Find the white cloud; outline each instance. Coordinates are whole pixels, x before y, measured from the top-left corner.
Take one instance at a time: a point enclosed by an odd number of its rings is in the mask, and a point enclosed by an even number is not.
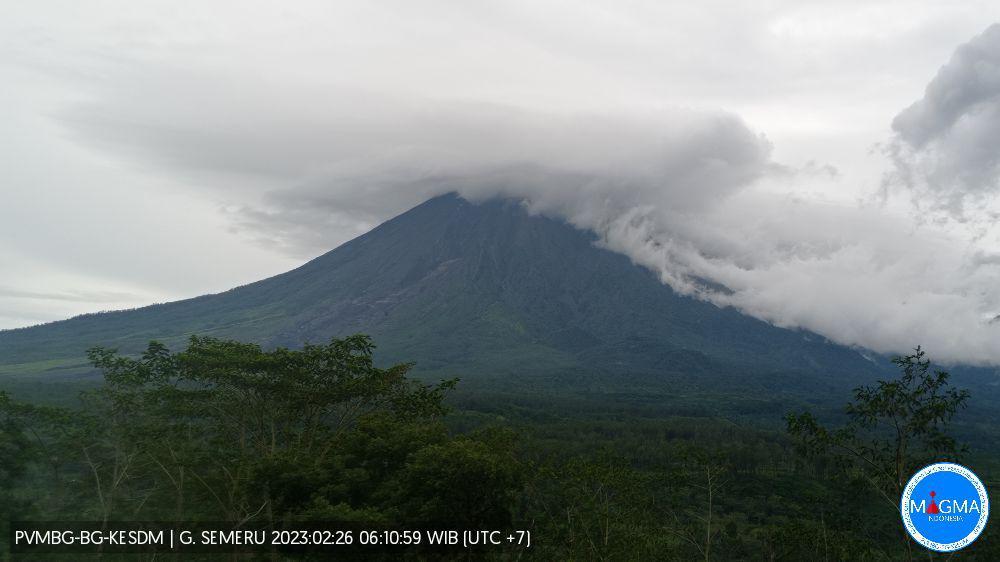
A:
[[[655,271],[677,291],[737,309],[782,326],[807,328],[839,342],[894,353],[922,343],[943,360],[1000,362],[995,345],[1000,326],[986,321],[1000,311],[1000,294],[993,283],[1000,271],[982,247],[955,231],[918,223],[890,208],[837,197],[846,180],[831,166],[810,162],[797,169],[773,161],[771,143],[733,114],[676,109],[604,114],[529,110],[493,104],[366,95],[341,86],[321,93],[244,92],[238,106],[227,106],[201,91],[212,81],[183,79],[170,72],[171,81],[198,86],[196,90],[151,104],[145,88],[157,88],[162,79],[154,76],[75,110],[67,121],[82,137],[156,161],[178,173],[209,172],[217,176],[298,178],[283,188],[262,191],[257,202],[232,209],[236,224],[277,246],[306,256],[326,249],[330,239],[345,232],[360,233],[383,218],[439,194],[455,190],[472,201],[497,196],[524,198],[532,209],[599,233],[604,245]],[[225,85],[207,90],[244,89],[240,81],[226,76]],[[184,110],[195,99],[198,112]]]
[[[890,149],[897,166],[897,174],[889,179],[899,182],[916,191],[920,202],[947,210],[954,216],[963,217],[969,205],[979,207],[990,202],[1000,188],[1000,115],[1000,24],[994,24],[981,34],[957,49],[949,62],[942,67],[927,87],[924,96],[896,116],[892,123],[897,136]]]
[[[988,215],[967,216],[970,200],[989,205],[996,188],[995,27],[959,50],[918,102],[895,119],[893,149],[901,182],[921,207],[964,209],[965,223],[918,221],[893,197],[884,205],[866,203],[888,163],[868,149],[889,134],[889,117],[912,98],[957,43],[980,30],[983,17],[1000,18],[1000,4],[918,5],[885,2],[779,2],[770,7],[732,3],[707,8],[681,3],[638,2],[612,7],[602,3],[299,3],[283,8],[249,2],[221,18],[218,7],[176,11],[172,3],[126,4],[78,11],[18,5],[17,16],[1,22],[0,69],[26,87],[4,94],[21,106],[3,138],[21,156],[29,138],[42,158],[17,158],[10,168],[32,188],[14,192],[19,212],[7,212],[9,244],[78,272],[89,266],[138,285],[195,290],[187,271],[197,271],[207,291],[285,269],[288,255],[313,256],[436,194],[455,190],[474,200],[496,195],[524,198],[533,209],[598,233],[605,245],[654,270],[676,290],[730,306],[783,326],[808,328],[840,342],[896,353],[921,343],[940,359],[1000,363],[996,345],[1000,291],[996,286],[999,240]],[[46,216],[52,233],[13,243],[24,216]],[[238,248],[234,237],[213,237],[223,220],[249,243]],[[37,192],[66,208],[43,215]],[[161,247],[169,259],[151,260],[142,247]],[[134,233],[124,251],[114,233]],[[84,151],[102,165],[78,165]],[[200,239],[217,242],[199,258]],[[77,243],[73,252],[58,250],[71,236]],[[36,92],[59,94],[40,106]],[[71,153],[65,168],[47,163]],[[54,282],[47,293],[71,294]],[[267,258],[259,244],[284,254]],[[160,234],[135,224],[161,224]],[[22,294],[30,282],[8,284]],[[128,254],[119,266],[108,256]]]

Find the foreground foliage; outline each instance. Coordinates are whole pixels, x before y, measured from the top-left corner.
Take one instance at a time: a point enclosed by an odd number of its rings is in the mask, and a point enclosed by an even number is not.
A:
[[[857,388],[843,416],[800,412],[787,416],[787,431],[709,415],[668,415],[582,405],[569,395],[522,403],[488,394],[450,398],[453,412],[444,404],[456,381],[427,385],[408,379],[409,364],[380,369],[372,362],[373,344],[367,337],[357,336],[296,350],[264,350],[252,344],[195,337],[184,352],[173,353],[155,342],[137,359],[94,348],[89,357],[104,374],[103,384],[82,394],[79,408],[19,403],[0,392],[0,520],[165,520],[249,522],[277,527],[304,520],[368,525],[424,525],[441,528],[519,528],[533,531],[533,549],[520,555],[542,560],[901,560],[928,555],[902,534],[895,502],[900,484],[921,462],[970,459],[989,488],[996,457],[988,451],[970,452],[952,437],[952,418],[968,402],[968,393],[950,387],[948,374],[932,369],[922,351],[897,359],[900,377]],[[995,525],[988,525],[985,536],[954,558],[1000,560]],[[497,552],[488,556],[505,559],[513,554]]]
[[[5,483],[31,476],[35,485],[20,515],[71,520],[199,520],[277,524],[299,520],[345,521],[368,524],[453,521],[470,526],[502,526],[510,523],[509,499],[518,477],[509,442],[492,436],[449,436],[442,422],[444,395],[457,381],[424,386],[407,379],[408,364],[380,370],[372,364],[372,341],[359,335],[320,346],[264,351],[256,345],[194,337],[185,352],[173,354],[155,341],[138,360],[102,348],[91,350],[90,358],[104,373],[104,386],[82,394],[83,407],[75,411],[13,403],[4,395],[0,403]],[[452,486],[455,481],[475,482],[475,487]],[[1,493],[15,493],[6,485]]]

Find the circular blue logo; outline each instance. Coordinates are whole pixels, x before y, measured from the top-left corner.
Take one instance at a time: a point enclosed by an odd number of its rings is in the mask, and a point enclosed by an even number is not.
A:
[[[956,551],[972,543],[982,532],[987,522],[989,511],[989,500],[985,487],[977,476],[966,467],[952,463],[936,463],[921,469],[909,481],[904,489],[901,500],[901,511],[903,524],[913,539],[928,549],[940,552]]]

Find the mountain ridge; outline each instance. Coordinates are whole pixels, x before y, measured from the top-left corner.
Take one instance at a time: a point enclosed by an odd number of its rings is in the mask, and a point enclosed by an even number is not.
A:
[[[83,350],[98,344],[135,354],[152,338],[178,347],[191,333],[254,341],[267,346],[295,346],[359,332],[372,334],[385,361],[414,361],[425,371],[461,370],[511,372],[587,369],[650,373],[669,369],[695,373],[710,370],[819,373],[834,375],[877,369],[862,354],[806,331],[780,328],[730,309],[676,294],[652,273],[623,256],[595,245],[597,237],[550,217],[531,215],[518,201],[497,199],[475,204],[452,194],[435,197],[291,271],[222,292],[130,310],[90,314],[46,324],[0,332],[0,369],[83,357]]]

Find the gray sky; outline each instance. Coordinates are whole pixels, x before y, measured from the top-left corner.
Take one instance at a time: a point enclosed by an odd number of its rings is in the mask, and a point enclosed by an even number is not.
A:
[[[652,269],[677,290],[739,309],[780,325],[807,327],[841,343],[899,352],[921,342],[938,358],[1000,364],[1000,256],[997,195],[1000,160],[1000,30],[997,2],[491,2],[54,2],[41,0],[0,5],[0,164],[0,328],[28,325],[97,310],[130,307],[213,292],[285,271],[433,195],[454,190],[474,199],[501,194],[526,198],[534,209],[599,233],[605,245]],[[700,279],[715,281],[731,290],[715,294]]]

